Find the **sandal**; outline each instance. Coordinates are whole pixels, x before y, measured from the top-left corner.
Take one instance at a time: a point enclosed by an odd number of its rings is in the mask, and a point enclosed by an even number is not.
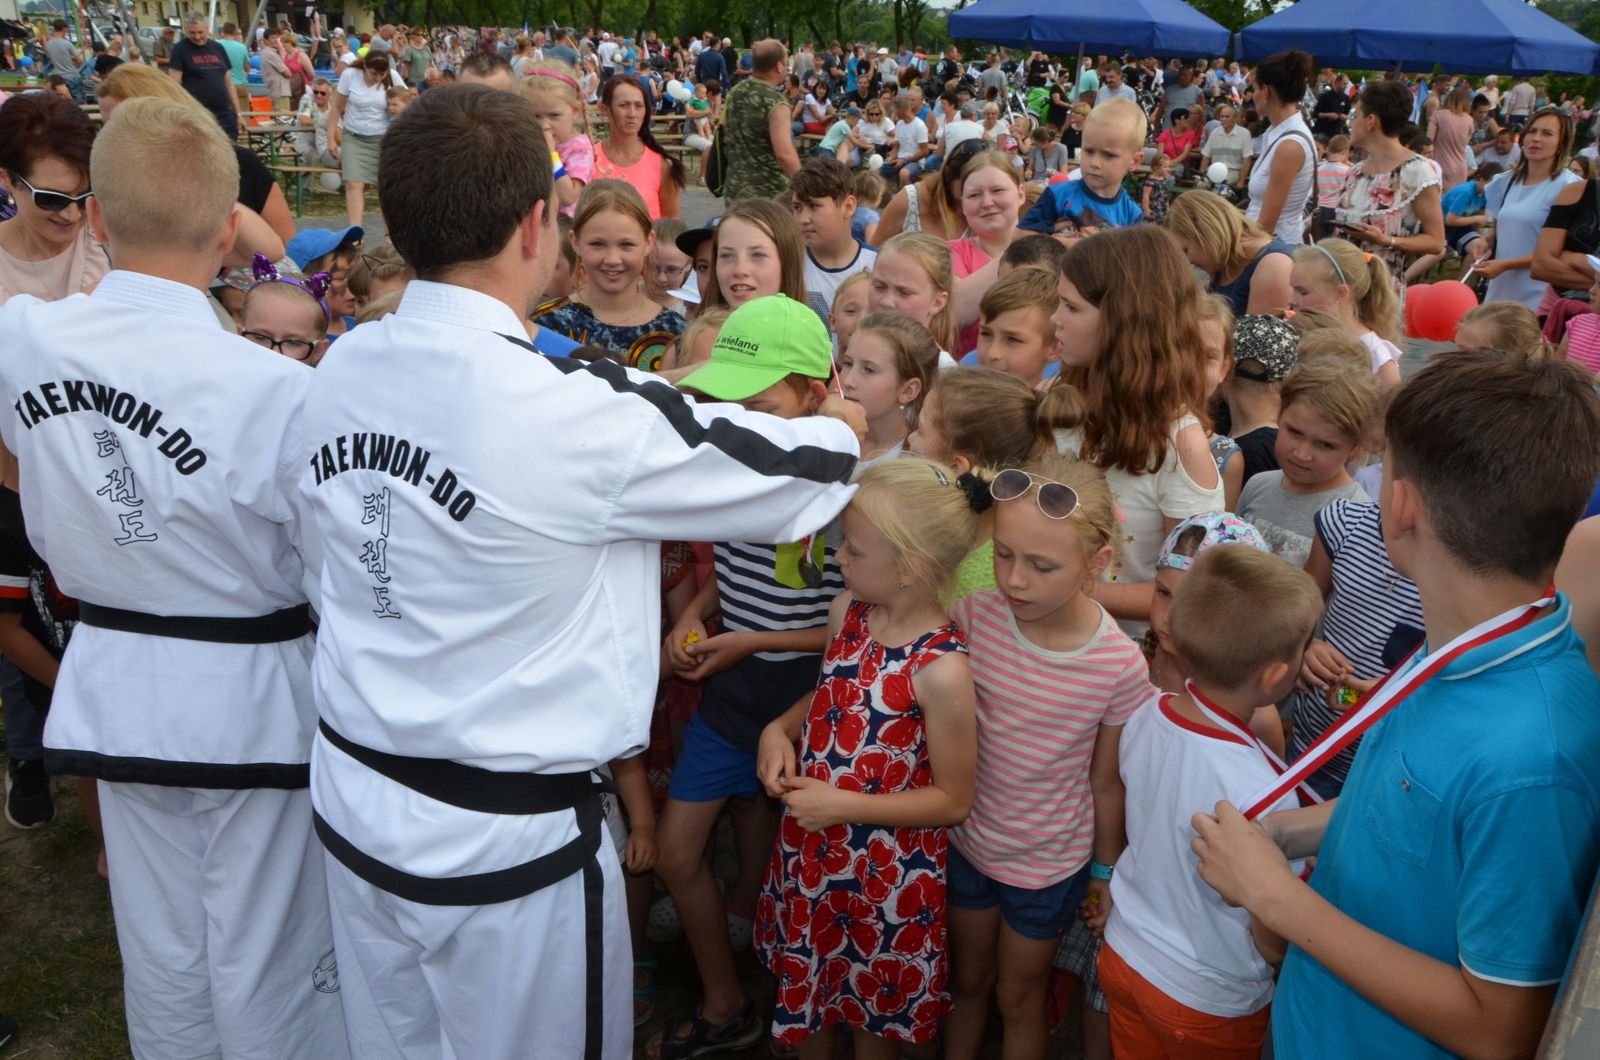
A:
[[[636,1028],[649,1021],[654,1015],[657,972],[657,960],[653,958],[640,958],[633,961],[634,973],[633,1002],[634,1024]]]
[[[659,1060],[686,1060],[716,1053],[728,1052],[748,1048],[761,1038],[765,1022],[755,1014],[752,1000],[747,997],[736,1014],[724,1023],[713,1024],[706,1020],[698,1007],[691,1018],[675,1020],[670,1030],[661,1032],[654,1040]]]

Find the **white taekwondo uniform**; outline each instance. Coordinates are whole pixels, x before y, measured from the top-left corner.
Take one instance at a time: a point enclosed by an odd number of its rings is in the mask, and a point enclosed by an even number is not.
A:
[[[312,797],[325,846],[343,999],[356,1056],[420,1058],[622,1058],[632,1056],[631,965],[619,864],[603,831],[590,771],[645,747],[659,664],[662,539],[792,541],[825,525],[848,501],[858,442],[844,423],[823,417],[786,421],[723,404],[695,406],[664,382],[606,360],[590,365],[533,353],[520,318],[502,302],[464,287],[413,281],[395,314],[352,331],[316,371],[302,424],[316,449],[301,480],[323,552],[315,683],[323,724],[312,760]]]
[[[296,546],[294,474],[305,458],[294,427],[312,372],[224,331],[200,290],[127,270],[112,271],[92,293],[47,303],[21,295],[0,306],[0,390],[7,408],[0,433],[20,461],[21,497],[30,539],[67,595],[80,601],[81,622],[65,652],[44,736],[49,771],[98,778],[132,1049],[141,1060],[335,1058],[348,1055],[334,964],[325,885],[307,788],[313,709],[304,565]]]

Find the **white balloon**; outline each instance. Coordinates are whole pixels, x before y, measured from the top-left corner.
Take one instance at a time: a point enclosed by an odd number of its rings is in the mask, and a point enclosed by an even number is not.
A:
[[[321,187],[324,191],[331,192],[337,192],[340,188],[342,183],[340,174],[335,172],[326,172],[318,175],[318,180]]]
[[[1226,165],[1220,162],[1214,162],[1209,167],[1206,174],[1209,181],[1213,183],[1223,183],[1226,179],[1228,171]]]
[[[874,153],[867,160],[868,167],[875,171],[880,169],[884,163],[884,159],[880,154]]]

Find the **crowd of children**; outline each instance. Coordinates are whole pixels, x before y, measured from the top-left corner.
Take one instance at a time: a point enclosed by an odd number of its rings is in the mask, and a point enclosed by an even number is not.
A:
[[[740,200],[705,229],[657,218],[633,185],[596,176],[575,79],[552,60],[521,83],[557,156],[562,264],[528,323],[532,348],[656,372],[697,401],[729,402],[785,420],[816,415],[834,397],[857,404],[866,422],[855,496],[836,524],[796,542],[674,542],[662,545],[664,629],[656,727],[642,756],[614,761],[608,819],[630,883],[637,1025],[654,1017],[657,969],[646,936],[684,935],[703,1000],[651,1038],[646,1054],[670,1060],[744,1048],[770,1034],[775,1054],[830,1058],[838,1031],[859,1057],[978,1056],[995,1033],[1011,1057],[1045,1056],[1063,968],[1080,980],[1087,1056],[1256,1058],[1270,1036],[1280,1056],[1439,1055],[1486,1041],[1524,1052],[1560,974],[1600,857],[1600,683],[1588,669],[1566,597],[1543,593],[1600,476],[1600,324],[1582,314],[1554,348],[1523,305],[1492,303],[1462,317],[1455,344],[1402,384],[1400,304],[1388,264],[1350,241],[1328,237],[1293,250],[1288,318],[1235,310],[1205,286],[1165,219],[1167,151],[1137,203],[1125,188],[1149,134],[1138,104],[1113,97],[1082,117],[1080,178],[1025,187],[1057,163],[1045,137],[1024,171],[993,149],[965,161],[961,239],[908,229],[871,245],[884,183],[829,154],[804,161],[784,201]],[[356,230],[303,234],[287,250],[305,280],[260,257],[236,311],[240,335],[308,365],[336,356],[341,333],[395,310],[411,273],[391,246],[363,250]],[[737,952],[752,945],[777,984],[770,1013],[740,977]],[[1487,166],[1450,206],[1453,227],[1481,227]],[[733,823],[736,876],[719,881],[710,842],[725,810]],[[1328,146],[1320,203],[1348,165],[1342,136]],[[1505,923],[1506,885],[1539,914]]]

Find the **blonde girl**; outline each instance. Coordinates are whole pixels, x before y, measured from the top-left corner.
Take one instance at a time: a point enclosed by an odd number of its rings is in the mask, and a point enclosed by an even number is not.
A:
[[[857,272],[846,278],[836,290],[833,304],[830,311],[829,324],[834,336],[836,361],[840,351],[846,349],[855,328],[867,313],[868,289],[870,272]]]
[[[949,1009],[946,916],[947,829],[968,817],[978,748],[974,687],[964,639],[939,603],[939,592],[971,543],[975,521],[970,502],[952,470],[921,459],[883,463],[860,472],[858,493],[841,517],[845,536],[837,555],[847,589],[834,599],[829,616],[830,641],[816,691],[765,728],[758,750],[758,774],[767,792],[785,803],[779,838],[757,913],[756,948],[779,982],[771,1036],[809,1060],[833,1056],[833,1023],[849,1028],[858,1060],[893,1060],[904,1046],[932,1044]],[[875,985],[885,965],[899,976],[887,990]]]
[[[621,181],[596,181],[582,193],[574,219],[571,242],[579,261],[583,283],[578,292],[538,308],[532,318],[538,326],[563,335],[577,343],[616,351],[629,366],[654,371],[664,349],[682,333],[686,323],[680,314],[655,304],[642,289],[641,278],[654,241],[651,219],[637,191]]]
[[[1293,264],[1290,247],[1249,219],[1232,204],[1209,190],[1195,190],[1177,198],[1170,207],[1166,223],[1191,263],[1209,275],[1211,290],[1228,299],[1234,315],[1280,315],[1291,303],[1290,276]]]
[[[1149,613],[1155,560],[1163,539],[1178,521],[1224,505],[1222,482],[1206,441],[1204,347],[1200,332],[1199,291],[1191,268],[1174,238],[1158,226],[1143,225],[1104,231],[1077,242],[1063,256],[1056,321],[1063,370],[1046,396],[1054,403],[1052,413],[1077,425],[1056,435],[1058,447],[1103,469],[1123,515],[1126,548],[1123,561],[1095,591],[1097,599],[1141,636]]]
[[[998,278],[998,263],[1007,248],[1022,233],[1017,226],[1027,207],[1022,174],[1007,155],[999,150],[987,150],[969,160],[962,175],[961,207],[967,234],[948,243],[956,282],[952,302],[954,316],[960,331],[954,354],[961,355],[975,349],[982,297]]]
[[[723,215],[711,239],[712,268],[704,276],[705,288],[701,293],[703,307],[726,305],[734,309],[755,298],[781,293],[801,303],[806,301],[802,241],[791,211],[767,200],[749,199],[734,202]]]
[[[586,109],[582,99],[580,84],[572,67],[559,59],[548,58],[526,67],[520,85],[520,91],[532,107],[565,172],[555,183],[562,213],[572,217],[581,193],[594,176],[595,160],[593,143],[587,133]],[[581,121],[584,127],[582,131],[577,128]]]
[[[1533,311],[1518,301],[1486,302],[1463,316],[1457,328],[1455,344],[1462,349],[1484,348],[1537,356],[1543,359],[1553,359],[1558,356],[1558,349],[1545,341],[1537,318]]]
[[[867,417],[867,436],[861,447],[862,466],[868,466],[900,456],[923,399],[937,370],[938,346],[926,328],[899,314],[870,314],[858,324],[838,362],[839,381],[845,397],[862,405]]]
[[[939,344],[943,364],[957,341],[951,304],[954,287],[951,252],[944,241],[926,232],[901,232],[882,245],[872,271],[868,291],[868,310],[873,313],[887,312],[905,315],[927,328]]]
[[[954,1060],[975,1060],[980,1052],[992,993],[1002,1015],[1006,1056],[1044,1056],[1048,1048],[1047,987],[1059,940],[1085,907],[1110,912],[1106,881],[1123,845],[1118,743],[1123,722],[1154,692],[1142,652],[1096,600],[1093,589],[1116,560],[1121,537],[1114,498],[1102,472],[1085,462],[1050,451],[1021,466],[999,470],[987,484],[992,500],[996,588],[976,591],[951,607],[951,616],[967,635],[978,696],[979,736],[972,814],[951,835],[949,904],[954,1010],[946,1026],[946,1056]],[[1102,878],[1091,880],[1091,863],[1099,863]]]
[[[1209,292],[1200,298],[1199,307],[1207,406],[1227,379],[1234,361],[1235,316],[1231,305],[1225,297]],[[1207,430],[1208,446],[1223,482],[1225,508],[1230,511],[1243,486],[1245,461],[1239,446],[1231,437]]]
[[[1348,332],[1363,342],[1371,356],[1371,369],[1387,387],[1400,384],[1400,351],[1393,341],[1399,337],[1400,305],[1388,266],[1380,256],[1363,251],[1347,240],[1332,238],[1296,249],[1290,279],[1292,310],[1319,309],[1336,316]]]
[[[907,452],[947,464],[964,474],[977,469],[1022,466],[1039,451],[1054,449],[1054,429],[1065,425],[1046,416],[1041,397],[1019,378],[988,367],[962,366],[939,373],[923,399],[914,430],[905,443]],[[975,547],[958,567],[944,598],[948,605],[977,589],[995,587],[992,509],[981,513]]]

